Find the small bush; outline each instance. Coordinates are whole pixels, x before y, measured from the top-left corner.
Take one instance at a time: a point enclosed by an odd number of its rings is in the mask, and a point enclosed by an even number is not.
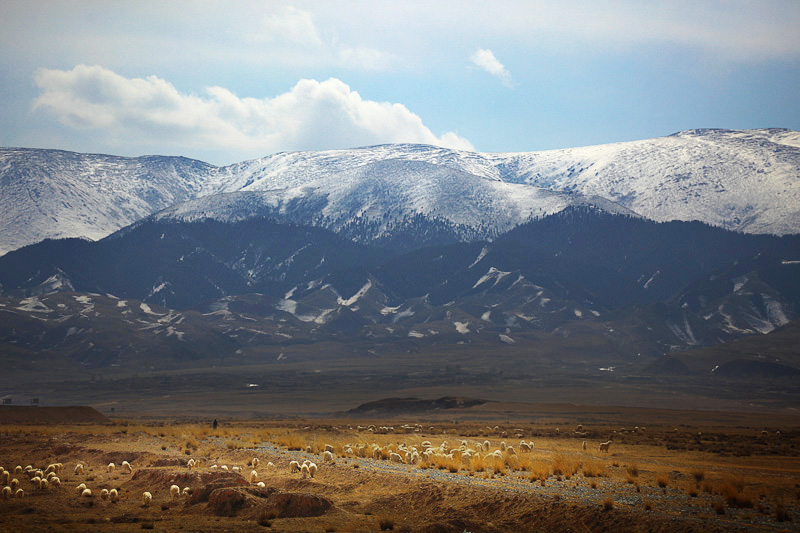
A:
[[[661,488],[664,488],[668,486],[669,482],[669,476],[666,474],[661,474],[657,476],[656,481],[657,485]]]
[[[654,508],[653,507],[652,503],[648,500],[644,500],[643,504],[644,510],[649,511],[650,511]]]
[[[704,479],[705,475],[704,471],[701,469],[694,469],[691,471],[691,475],[695,480],[698,484]]]
[[[725,513],[725,506],[723,502],[716,500],[715,500],[712,505],[712,506],[715,511],[717,515],[724,515]]]
[[[379,521],[379,527],[381,531],[392,530],[394,529],[394,521],[388,518],[381,518]]]
[[[775,515],[776,521],[781,522],[791,521],[792,519],[788,511],[784,506],[782,502],[776,502],[775,507]]]
[[[627,466],[627,473],[632,477],[638,477],[639,475],[639,469],[638,464],[634,463],[632,464]]]
[[[605,511],[609,511],[613,509],[614,505],[614,501],[612,497],[608,496],[603,501],[603,508]]]

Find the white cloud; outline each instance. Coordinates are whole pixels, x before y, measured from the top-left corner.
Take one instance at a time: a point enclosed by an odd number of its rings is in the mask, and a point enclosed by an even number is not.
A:
[[[322,40],[314,23],[310,12],[301,10],[291,6],[286,6],[282,11],[264,20],[261,30],[258,34],[252,36],[252,40],[285,42],[306,47],[318,47],[322,45]]]
[[[487,49],[479,49],[469,58],[472,63],[494,76],[498,77],[506,87],[513,87],[514,85],[510,72],[506,68],[495,56],[491,50]]]
[[[69,71],[40,69],[34,77],[41,94],[34,100],[33,109],[47,111],[68,127],[100,131],[108,142],[170,145],[190,149],[225,149],[258,156],[279,151],[343,148],[385,143],[423,143],[468,150],[475,149],[469,141],[452,132],[436,137],[420,118],[401,104],[366,100],[340,80],[332,78],[322,82],[309,79],[300,80],[290,91],[271,98],[243,98],[222,87],[209,87],[202,96],[181,93],[170,83],[155,76],[128,79],[100,66],[79,65]]]

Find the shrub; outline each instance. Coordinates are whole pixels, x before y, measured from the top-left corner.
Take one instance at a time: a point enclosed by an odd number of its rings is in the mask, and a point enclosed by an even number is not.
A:
[[[638,477],[639,475],[639,469],[638,464],[634,463],[630,465],[628,465],[626,469],[628,474],[632,477]]]
[[[657,476],[656,481],[657,485],[661,488],[664,488],[668,486],[669,482],[669,476],[666,474],[661,474]]]
[[[705,475],[704,471],[701,469],[694,469],[690,472],[692,476],[698,484],[704,479]]]
[[[389,530],[393,530],[394,528],[394,524],[393,520],[384,517],[384,518],[379,519],[379,527],[381,531]]]
[[[614,501],[612,497],[608,495],[603,501],[603,508],[605,511],[609,511],[613,509],[614,505]]]

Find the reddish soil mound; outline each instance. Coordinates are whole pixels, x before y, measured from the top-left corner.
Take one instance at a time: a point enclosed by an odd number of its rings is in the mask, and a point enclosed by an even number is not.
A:
[[[305,493],[288,493],[274,487],[257,488],[253,487],[226,487],[213,490],[208,497],[207,510],[219,516],[234,516],[244,508],[252,509],[249,514],[254,516],[265,513],[277,518],[291,518],[320,516],[328,511],[332,506],[331,501],[323,497]]]
[[[93,408],[88,406],[48,407],[18,406],[0,406],[0,424],[64,424],[87,423],[112,424],[111,420]]]

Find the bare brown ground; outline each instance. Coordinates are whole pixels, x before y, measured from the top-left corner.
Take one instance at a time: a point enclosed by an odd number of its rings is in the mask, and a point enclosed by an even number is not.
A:
[[[267,421],[224,421],[216,431],[207,423],[167,420],[115,421],[114,425],[1,425],[0,466],[12,470],[16,465],[43,468],[56,461],[64,464],[60,489],[34,489],[27,474],[17,474],[26,495],[20,499],[0,500],[0,531],[241,531],[379,531],[489,531],[764,531],[800,529],[800,431],[793,417],[769,420],[726,414],[635,410],[583,409],[566,405],[524,407],[540,414],[525,421],[492,420],[447,422],[433,419]],[[497,469],[483,464],[468,467],[460,463],[409,465],[345,454],[345,445],[374,444],[396,451],[401,443],[419,448],[426,439],[438,447],[445,439],[452,450],[465,440],[469,448],[489,439],[493,451],[503,441],[520,451],[520,440],[534,441],[534,453],[521,453]],[[290,460],[312,459],[321,468],[313,480],[288,471]],[[192,495],[172,500],[168,488],[174,483],[191,489]],[[122,498],[115,504],[98,497],[102,489],[118,488]],[[256,469],[263,489],[248,481],[253,456],[262,461]],[[321,451],[327,443],[335,448],[335,464],[324,463]],[[91,498],[79,498],[74,487],[83,482],[94,492]],[[598,443],[613,437],[610,453],[599,453]],[[145,490],[153,493],[153,504],[144,508],[140,497]],[[133,464],[133,474],[122,473],[118,467],[124,459]],[[72,471],[79,460],[88,466],[83,476]],[[201,466],[191,470],[185,465],[189,458],[201,460]],[[222,472],[221,465],[241,467],[243,473]],[[524,410],[522,406],[501,406],[504,412]],[[117,464],[115,472],[106,472],[109,461]]]

